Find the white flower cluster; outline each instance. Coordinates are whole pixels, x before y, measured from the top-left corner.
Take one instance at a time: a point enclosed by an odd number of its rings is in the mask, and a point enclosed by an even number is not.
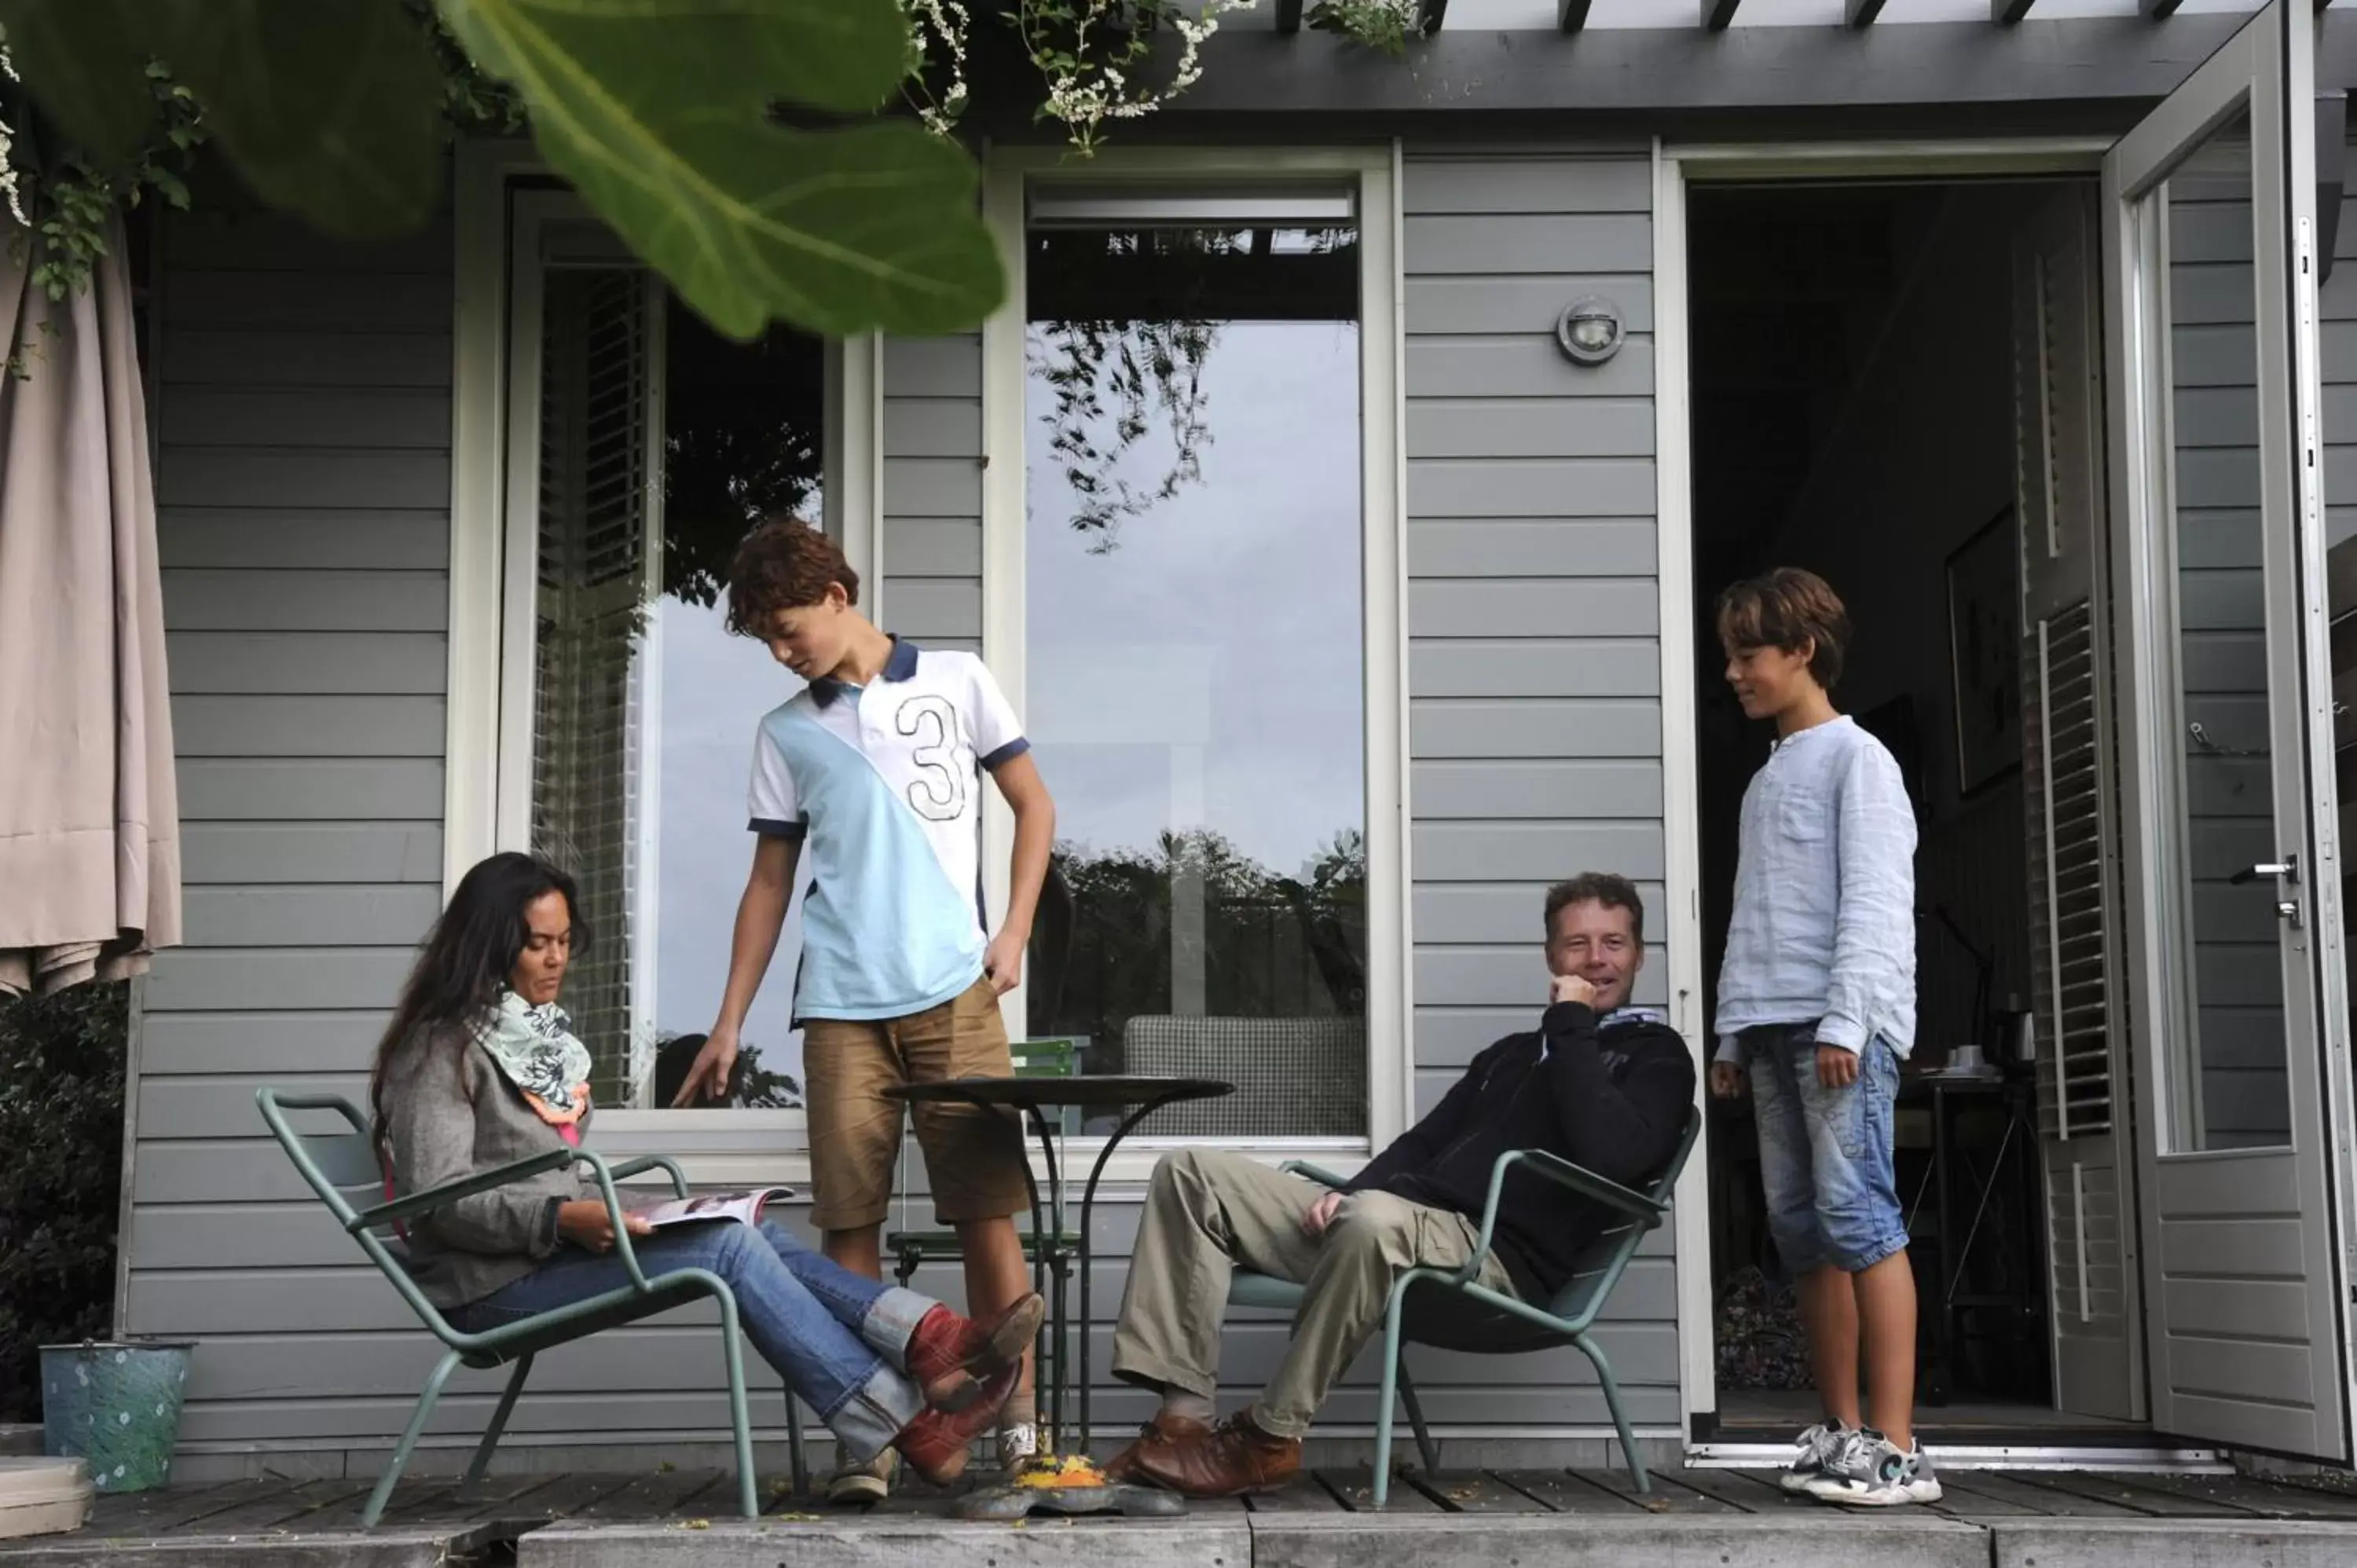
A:
[[[13,138],[5,121],[0,121],[0,192],[5,194],[9,213],[20,226],[29,227],[29,220],[22,206],[17,173],[8,159],[13,146]],[[21,81],[5,41],[5,33],[0,33],[0,70],[11,81]]]
[[[1193,16],[1163,11],[1182,42],[1170,81],[1159,87],[1133,81],[1120,66],[1092,56],[1092,44],[1102,49],[1103,35],[1137,24],[1137,0],[993,0],[1028,38],[1034,24],[1066,36],[1056,49],[1034,53],[1047,77],[1045,113],[1068,125],[1073,145],[1086,152],[1094,145],[1097,129],[1104,121],[1138,118],[1168,102],[1200,79],[1202,45],[1216,33],[1222,15],[1249,8],[1255,0],[1202,0]],[[947,134],[968,102],[965,71],[971,14],[962,0],[902,0],[911,27],[912,78],[929,58],[947,65],[950,81],[939,98],[916,104],[922,122],[938,134]]]
[[[1106,120],[1136,119],[1170,102],[1201,77],[1200,48],[1216,33],[1222,15],[1249,7],[1253,0],[1205,0],[1197,16],[1174,16],[1169,18],[1182,41],[1181,52],[1169,81],[1160,89],[1131,82],[1117,66],[1090,63],[1085,47],[1089,30],[1124,9],[1122,0],[1076,0],[1075,8],[1082,13],[1075,20],[1077,41],[1070,66],[1049,78],[1047,111],[1071,126],[1074,144],[1084,151],[1093,145],[1097,127]]]
[[[919,115],[928,129],[938,134],[947,135],[966,106],[968,92],[965,70],[970,18],[967,7],[958,0],[904,0],[911,26],[911,77],[918,74],[927,58],[938,50],[949,69],[949,81],[940,98],[917,104]]]

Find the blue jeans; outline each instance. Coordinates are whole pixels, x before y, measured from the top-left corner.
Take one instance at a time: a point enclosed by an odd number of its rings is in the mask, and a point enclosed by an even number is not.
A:
[[[727,1283],[737,1301],[740,1326],[761,1356],[861,1462],[882,1451],[924,1407],[921,1392],[906,1375],[906,1348],[919,1323],[938,1303],[917,1293],[862,1278],[803,1245],[775,1220],[755,1228],[729,1220],[678,1226],[633,1240],[635,1253],[647,1277],[680,1269],[705,1268]],[[616,1253],[593,1253],[567,1244],[533,1273],[447,1316],[464,1332],[482,1332],[630,1285],[628,1273]]]
[[[1788,1271],[1797,1277],[1826,1265],[1857,1273],[1904,1250],[1909,1239],[1893,1172],[1894,1103],[1899,1077],[1899,1058],[1890,1046],[1878,1036],[1861,1055],[1857,1079],[1843,1088],[1826,1089],[1817,1080],[1815,1026],[1808,1025],[1749,1030],[1741,1036],[1754,1097],[1769,1229]]]

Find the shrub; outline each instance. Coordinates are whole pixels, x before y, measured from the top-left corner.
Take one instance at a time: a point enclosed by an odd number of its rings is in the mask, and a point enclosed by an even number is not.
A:
[[[38,1420],[38,1347],[109,1335],[113,1304],[128,1015],[127,984],[90,984],[50,997],[0,1002],[0,1421]]]

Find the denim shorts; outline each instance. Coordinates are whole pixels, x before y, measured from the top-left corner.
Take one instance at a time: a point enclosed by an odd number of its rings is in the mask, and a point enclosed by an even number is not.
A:
[[[1867,1044],[1855,1081],[1840,1089],[1824,1089],[1817,1079],[1813,1025],[1746,1030],[1741,1041],[1754,1098],[1769,1228],[1788,1272],[1797,1277],[1828,1265],[1854,1274],[1903,1251],[1909,1239],[1893,1172],[1894,1103],[1900,1072],[1898,1054],[1879,1036]]]

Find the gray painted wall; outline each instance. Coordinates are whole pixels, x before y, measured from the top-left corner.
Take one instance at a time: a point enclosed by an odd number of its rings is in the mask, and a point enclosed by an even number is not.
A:
[[[349,1401],[414,1361],[383,1335],[393,1302],[313,1201],[297,1201],[291,1169],[264,1135],[251,1099],[259,1083],[357,1092],[382,1015],[438,902],[443,800],[449,484],[450,237],[446,226],[363,254],[324,244],[286,221],[218,208],[164,221],[159,311],[159,537],[186,843],[187,948],[162,955],[145,986],[134,1084],[136,1123],[124,1327],[142,1334],[201,1336],[182,1434],[191,1451],[305,1443],[318,1436],[383,1428],[392,1407]]]
[[[1639,881],[1657,928],[1666,927],[1655,504],[1650,155],[1486,156],[1411,148],[1405,170],[1405,422],[1415,1034],[1418,1109],[1428,1109],[1484,1045],[1527,1022],[1541,995],[1541,905],[1546,883],[1587,868],[1617,870]],[[1679,1421],[1672,1237],[1663,1230],[1620,1288],[1604,1341],[1637,1423],[1672,1427]],[[1581,1367],[1556,1388],[1439,1390],[1448,1374],[1437,1358],[1415,1364],[1430,1409],[1457,1418],[1596,1424],[1607,1416]],[[1603,294],[1621,306],[1630,338],[1607,366],[1584,371],[1564,358],[1551,336],[1556,312],[1581,294]],[[1667,956],[1657,947],[1637,989],[1640,1002],[1666,1002]],[[1534,1375],[1504,1362],[1481,1375],[1494,1387]],[[1506,1397],[1546,1413],[1507,1414]]]
[[[166,222],[161,307],[160,524],[188,846],[188,946],[157,963],[140,1034],[126,1328],[200,1338],[182,1439],[188,1475],[270,1466],[330,1474],[379,1465],[436,1352],[300,1187],[251,1109],[259,1083],[360,1094],[376,1031],[438,898],[447,580],[450,280],[447,229],[364,253],[327,247],[276,220],[210,210]],[[1660,916],[1663,840],[1652,460],[1650,166],[1647,156],[1412,156],[1405,171],[1409,615],[1418,1101],[1429,1106],[1481,1045],[1527,1022],[1538,996],[1539,898],[1548,880],[1592,865],[1634,875]],[[888,626],[936,645],[976,647],[980,628],[980,342],[972,336],[886,348],[881,612]],[[591,1444],[708,1442],[725,1432],[717,1348],[692,1312],[552,1355],[512,1423],[518,1462],[554,1463]],[[1453,1427],[1596,1428],[1607,1419],[1584,1361],[1565,1354],[1499,1361],[1420,1350],[1413,1362],[1434,1421]],[[1677,1422],[1674,1281],[1665,1232],[1624,1283],[1605,1338],[1641,1423],[1664,1432]],[[1627,309],[1632,339],[1605,370],[1577,371],[1552,346],[1553,313],[1584,292],[1609,293]],[[1093,1343],[1100,1380],[1136,1210],[1128,1193],[1099,1216]],[[1222,1378],[1240,1396],[1267,1375],[1286,1338],[1283,1322],[1262,1317],[1232,1327]],[[465,1374],[433,1428],[443,1451],[480,1428],[495,1386]],[[1363,1357],[1328,1412],[1340,1425],[1372,1423],[1374,1369]],[[1144,1397],[1107,1386],[1096,1412],[1108,1434],[1143,1418]],[[1639,996],[1661,1003],[1667,969],[1657,952]],[[954,1295],[953,1270],[918,1282]]]

